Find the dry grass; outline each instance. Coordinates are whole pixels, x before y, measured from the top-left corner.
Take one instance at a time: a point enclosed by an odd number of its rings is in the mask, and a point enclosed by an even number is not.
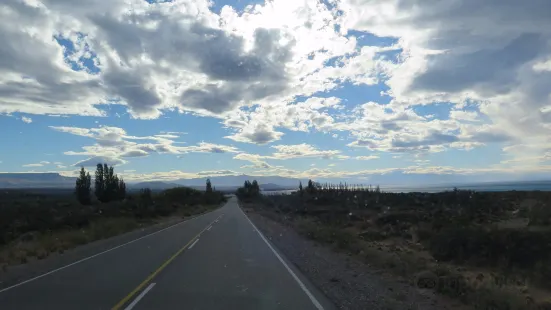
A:
[[[27,233],[24,237],[10,243],[0,249],[0,265],[11,265],[25,263],[33,260],[42,259],[53,253],[62,253],[66,250],[97,240],[106,238],[121,234],[138,228],[153,224],[155,221],[139,221],[134,218],[107,218],[92,222],[88,226],[81,229],[71,229],[56,231],[48,233]]]
[[[132,216],[126,217],[110,217],[96,219],[80,229],[71,228],[46,232],[29,232],[1,247],[0,248],[0,268],[4,269],[9,265],[14,265],[27,263],[36,260],[43,259],[54,253],[61,253],[72,248],[95,241],[111,237],[176,218],[185,218],[207,212],[216,209],[220,204],[206,205],[182,206],[169,216],[140,219]]]
[[[526,281],[512,277],[507,279],[492,271],[472,268],[445,263],[440,263],[433,259],[428,252],[413,244],[409,245],[401,240],[367,241],[358,238],[353,229],[340,229],[333,227],[328,227],[307,218],[299,218],[293,225],[298,232],[316,241],[329,244],[337,251],[344,251],[371,266],[382,269],[409,282],[413,285],[418,285],[419,276],[430,274],[434,276],[437,292],[444,295],[458,299],[479,309],[511,310],[516,309],[542,309],[549,296],[549,292],[530,288]]]

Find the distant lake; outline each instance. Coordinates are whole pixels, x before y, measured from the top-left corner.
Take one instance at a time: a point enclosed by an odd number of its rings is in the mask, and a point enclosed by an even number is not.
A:
[[[270,191],[272,190],[265,191],[261,191],[261,194],[266,195],[277,195],[286,194],[290,194],[298,190],[296,190],[296,189],[294,190],[276,190]]]
[[[514,190],[519,191],[551,191],[551,181],[532,181],[528,182],[494,182],[469,184],[443,185],[430,185],[417,187],[395,186],[386,186],[388,187],[381,186],[381,191],[392,192],[435,192],[450,191],[456,188],[462,190],[473,190],[482,192],[503,191],[510,191]]]
[[[484,183],[440,185],[431,185],[411,187],[412,186],[380,186],[381,191],[388,192],[393,192],[397,193],[402,192],[427,192],[432,193],[437,192],[450,191],[456,188],[462,190],[473,190],[481,192],[504,191],[510,191],[514,190],[519,191],[551,191],[551,181],[526,181],[524,182],[490,182]],[[284,190],[262,191],[262,194],[266,195],[289,194],[298,190]],[[372,186],[373,190],[376,186]]]

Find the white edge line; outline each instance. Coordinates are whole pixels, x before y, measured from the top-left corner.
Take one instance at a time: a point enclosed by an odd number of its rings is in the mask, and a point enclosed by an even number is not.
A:
[[[190,249],[199,241],[199,238],[198,238],[187,248]]]
[[[156,283],[150,283],[150,285],[139,294],[133,301],[133,302],[128,305],[124,310],[131,310],[150,290],[154,287]]]
[[[324,310],[323,306],[319,302],[308,289],[293,271],[282,258],[267,240],[261,232],[256,227],[252,222],[241,209],[239,205],[237,206],[241,212],[249,222],[259,235],[272,251],[278,259],[284,266],[305,293],[310,299],[311,301],[318,310]]]
[[[212,227],[212,224],[211,226],[210,226],[205,230],[209,231]]]
[[[50,271],[40,275],[24,281],[0,290],[0,294],[11,289],[33,281],[62,270],[72,266],[109,252],[125,246],[145,238],[156,234],[168,229],[203,216],[211,213],[206,213],[193,218],[182,221],[162,229],[141,237],[130,241],[120,245],[114,247],[104,251],[85,258],[81,259],[77,261],[61,267]]]

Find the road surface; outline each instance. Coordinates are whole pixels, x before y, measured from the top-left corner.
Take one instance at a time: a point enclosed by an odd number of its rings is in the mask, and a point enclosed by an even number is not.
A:
[[[0,289],[0,309],[169,309],[252,309],[257,310],[270,309],[296,309],[305,310],[334,309],[324,296],[305,279],[256,229],[238,206],[235,198],[231,198],[225,206],[212,212],[154,233],[53,271],[47,274],[7,288]]]

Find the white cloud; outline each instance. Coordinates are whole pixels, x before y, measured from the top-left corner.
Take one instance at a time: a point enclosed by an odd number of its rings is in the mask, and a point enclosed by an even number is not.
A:
[[[450,111],[450,118],[455,119],[461,121],[480,121],[479,116],[477,112],[473,111],[469,111],[453,110],[454,111]]]
[[[332,116],[309,103],[292,105],[295,98],[336,88],[341,82],[375,84],[382,64],[375,60],[376,54],[386,48],[364,47],[358,50],[356,39],[337,31],[340,16],[337,9],[314,0],[292,2],[278,0],[247,8],[239,14],[227,5],[218,16],[210,11],[208,1],[174,1],[151,5],[143,1],[99,0],[91,4],[46,1],[38,9],[27,10],[26,5],[3,4],[9,14],[8,23],[15,25],[17,21],[25,21],[25,26],[8,28],[7,36],[17,38],[18,45],[9,45],[5,56],[17,63],[25,61],[26,67],[0,67],[6,81],[0,82],[6,89],[0,95],[8,103],[2,106],[6,112],[18,111],[39,114],[75,114],[100,116],[104,114],[99,105],[112,102],[126,105],[133,117],[156,118],[167,109],[185,111],[224,118],[228,125],[240,123],[230,117],[241,107],[257,105],[264,118],[243,123],[228,138],[241,142],[264,144],[279,140],[284,134],[274,128],[279,126],[301,130],[304,126],[326,131],[334,121]],[[16,46],[32,46],[35,61],[30,63],[21,55],[17,55]],[[66,50],[54,40],[54,36],[72,42],[75,51]],[[282,104],[286,105],[284,113],[295,116],[289,120],[282,114],[265,114],[280,109]],[[94,63],[97,72],[90,72],[83,62]],[[334,65],[326,66],[326,62],[338,59]],[[35,36],[23,35],[41,29]],[[50,63],[49,67],[40,67],[37,63]],[[103,13],[106,6],[110,7],[109,14]]]
[[[126,161],[119,158],[113,157],[98,156],[94,156],[84,160],[82,160],[78,162],[73,165],[75,167],[94,167],[98,165],[96,164],[106,164],[111,166],[115,166],[124,164],[127,162]]]
[[[42,5],[34,7],[26,3],[4,3],[1,17],[5,26],[1,29],[7,45],[1,58],[10,60],[0,67],[3,78],[0,96],[5,103],[0,112],[17,111],[38,114],[64,114],[103,115],[97,105],[114,100],[127,106],[133,116],[145,118],[158,117],[165,108],[192,111],[208,115],[220,115],[253,101],[271,100],[335,86],[331,82],[341,77],[326,73],[324,78],[329,85],[307,86],[312,83],[303,79],[318,71],[327,59],[353,52],[356,44],[335,31],[336,15],[327,6],[315,1],[294,2],[276,1],[260,6],[251,7],[240,15],[227,5],[219,16],[210,11],[208,1],[178,1],[150,4],[144,1],[99,0],[91,4],[54,1],[44,1]],[[75,51],[65,51],[52,37],[61,38],[72,42]],[[85,61],[94,63],[96,72],[89,71],[84,65]],[[354,75],[366,76],[363,71]],[[19,46],[27,47],[22,51]]]
[[[179,146],[171,139],[178,138],[178,136],[169,134],[165,134],[149,136],[130,136],[123,128],[102,126],[97,128],[61,127],[49,126],[55,130],[68,133],[75,135],[87,137],[95,140],[95,144],[82,147],[82,151],[68,151],[64,152],[65,155],[80,156],[92,156],[83,164],[89,165],[98,160],[105,159],[114,164],[122,164],[128,162],[122,158],[145,157],[152,153],[184,154],[189,153],[236,153],[240,151],[237,148],[232,146],[215,144],[206,142],[201,142],[197,145],[185,146]],[[140,143],[134,141],[146,141],[150,142]],[[83,162],[78,162],[77,165],[82,165]]]
[[[320,150],[311,145],[305,144],[298,144],[296,145],[275,145],[271,147],[276,150],[270,155],[262,155],[256,154],[240,153],[232,158],[251,162],[253,164],[241,166],[242,169],[260,169],[256,171],[271,171],[278,174],[282,168],[281,166],[275,166],[270,164],[265,160],[287,160],[297,158],[312,158],[335,159],[348,159],[350,156],[344,155],[338,150]]]
[[[48,161],[40,161],[39,163],[35,163],[27,164],[23,165],[23,167],[41,167],[52,164]]]
[[[320,150],[308,144],[304,143],[303,144],[291,145],[275,145],[271,147],[277,150],[269,157],[275,159],[289,159],[293,158],[316,157],[320,157],[326,159],[346,159],[350,157],[342,154],[340,150]]]
[[[30,164],[26,164],[22,166],[24,167],[40,167],[44,166],[43,164],[39,163],[34,163]]]
[[[371,155],[369,156],[358,156],[354,158],[357,160],[372,160],[380,158],[378,157],[380,156]]]
[[[25,116],[21,117],[21,120],[26,123],[32,123],[32,119],[30,117],[26,117]]]
[[[453,149],[469,150],[491,144],[532,146],[525,158],[541,158],[548,151],[545,146],[551,130],[551,31],[550,4],[544,0],[528,4],[511,0],[454,0],[438,2],[415,0],[348,0],[324,2],[309,0],[292,1],[276,0],[248,7],[240,12],[226,5],[218,15],[209,10],[211,2],[184,0],[153,4],[140,0],[102,0],[79,2],[45,0],[40,3],[9,1],[0,3],[0,35],[5,43],[0,56],[0,113],[48,114],[53,116],[73,114],[103,116],[108,103],[125,105],[129,116],[137,118],[158,118],[168,110],[218,118],[228,131],[226,138],[239,142],[267,145],[277,142],[274,153],[251,161],[250,169],[277,169],[266,161],[305,157],[348,158],[341,150],[320,150],[306,144],[286,145],[284,133],[291,131],[328,133],[327,137],[348,140],[345,144],[381,152],[422,154]],[[236,147],[203,142],[197,145],[183,146],[173,140],[186,133],[166,132],[145,137],[130,136],[124,129],[116,127],[83,128],[55,126],[55,130],[89,138],[95,142],[79,151],[65,151],[66,155],[99,156],[115,159],[143,156],[153,153],[183,154],[191,152],[240,153]],[[352,108],[345,92],[337,97],[321,98],[321,93],[340,88],[345,83],[356,86],[377,85],[390,100],[389,105],[370,101]],[[381,46],[360,46],[361,37],[345,36],[348,30],[363,31],[370,35],[395,38],[395,42]],[[58,39],[70,41],[74,47],[72,51],[60,45]],[[507,162],[523,156],[506,151]],[[436,103],[449,103],[449,118],[446,110]],[[422,105],[430,112],[424,115],[417,108]],[[31,123],[32,118],[23,116],[22,121]],[[91,71],[84,63],[93,64]]]
[[[550,134],[551,116],[539,109],[551,103],[551,89],[547,86],[551,80],[551,71],[546,70],[551,54],[551,18],[547,13],[551,8],[551,2],[538,1],[528,4],[512,0],[500,1],[455,0],[438,2],[415,0],[405,3],[399,0],[348,0],[341,7],[345,12],[343,17],[344,27],[368,31],[376,35],[396,37],[404,51],[398,65],[389,67],[387,85],[394,104],[404,105],[429,104],[436,102],[451,102],[460,106],[467,100],[480,103],[480,114],[496,126],[499,131],[521,141],[528,136],[544,139]],[[464,120],[474,120],[474,113],[452,112],[451,117]]]
[[[213,170],[211,171],[202,171],[197,173],[198,176],[213,176],[232,175],[236,175],[239,173],[231,170]]]
[[[236,155],[232,158],[235,159],[242,160],[251,162],[254,165],[249,165],[241,166],[242,169],[267,169],[273,167],[265,161],[263,160],[267,157],[256,154],[240,153]]]
[[[148,156],[149,154],[149,153],[143,150],[132,150],[127,152],[126,152],[120,155],[122,157],[141,157]]]

